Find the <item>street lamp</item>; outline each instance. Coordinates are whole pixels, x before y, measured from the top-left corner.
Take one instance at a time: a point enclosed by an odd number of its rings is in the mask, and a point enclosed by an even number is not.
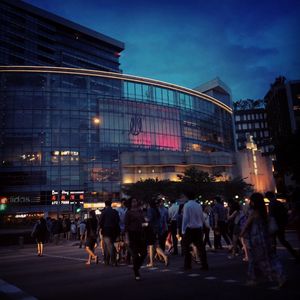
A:
[[[93,118],[93,122],[95,125],[99,125],[101,122],[100,118],[99,117],[95,117]]]

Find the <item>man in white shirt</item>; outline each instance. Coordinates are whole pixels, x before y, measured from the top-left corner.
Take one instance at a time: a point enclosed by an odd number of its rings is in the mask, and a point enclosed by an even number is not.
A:
[[[175,199],[172,199],[171,201],[172,205],[170,206],[168,210],[169,222],[170,226],[169,227],[170,232],[171,232],[173,244],[173,255],[177,255],[178,253],[178,240],[176,234],[177,236],[177,223],[179,206]]]
[[[200,268],[203,270],[208,270],[208,266],[206,252],[205,247],[203,241],[203,226],[204,220],[202,208],[194,199],[193,191],[187,191],[184,193],[188,200],[185,204],[183,209],[182,232],[184,239],[183,248],[184,246],[184,269],[186,270],[191,269],[192,261],[190,250],[190,245],[193,243],[196,247],[199,254],[202,267]]]

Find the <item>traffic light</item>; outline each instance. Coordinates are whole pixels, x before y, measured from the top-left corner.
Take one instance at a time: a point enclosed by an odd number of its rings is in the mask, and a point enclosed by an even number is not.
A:
[[[75,212],[78,213],[80,212],[82,207],[81,206],[80,201],[76,201],[75,206]]]
[[[0,211],[5,211],[7,207],[7,204],[0,204]]]

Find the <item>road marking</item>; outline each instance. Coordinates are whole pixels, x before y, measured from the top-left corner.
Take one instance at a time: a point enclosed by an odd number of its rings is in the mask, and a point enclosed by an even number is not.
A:
[[[54,258],[58,258],[70,260],[81,261],[85,261],[88,259],[79,258],[71,257],[56,255],[43,254],[43,256],[48,257]]]
[[[226,283],[235,283],[239,281],[236,281],[238,280],[228,279],[223,281]]]
[[[158,269],[158,267],[152,267],[148,268],[149,270],[153,271]]]
[[[200,275],[201,274],[192,273],[194,274],[190,274],[187,276],[192,277],[199,277]]]
[[[275,286],[274,287],[270,287],[267,289],[271,290],[278,291],[281,289],[279,287]]]
[[[203,279],[210,280],[215,280],[216,278],[217,277],[209,276],[211,277],[206,277]]]
[[[186,272],[182,271],[178,271],[178,272],[175,273],[177,274],[184,274]]]
[[[0,292],[3,293],[11,298],[16,298],[20,300],[36,300],[38,299],[34,297],[27,294],[23,291],[17,287],[4,281],[0,279]]]
[[[169,269],[164,269],[160,270],[160,272],[169,272],[171,270]]]

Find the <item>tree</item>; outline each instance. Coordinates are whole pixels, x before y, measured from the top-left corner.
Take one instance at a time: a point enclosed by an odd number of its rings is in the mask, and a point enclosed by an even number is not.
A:
[[[224,198],[227,199],[231,199],[235,197],[237,194],[239,197],[243,197],[247,196],[253,192],[253,185],[246,183],[241,177],[237,177],[230,181],[226,181],[222,183],[223,186],[221,190],[222,190]]]
[[[179,189],[182,192],[187,193],[190,195],[194,195],[190,197],[196,198],[200,196],[205,197],[209,197],[211,193],[210,194],[212,184],[215,180],[215,178],[208,173],[197,169],[198,168],[192,167],[184,171],[184,175],[177,175],[180,180]]]
[[[217,195],[221,195],[226,199],[230,199],[235,197],[235,195],[242,197],[248,196],[253,190],[252,185],[247,183],[241,178],[236,178],[230,181],[216,182],[214,177],[205,172],[198,170],[194,167],[186,170],[184,175],[178,175],[181,181],[179,188],[183,191],[193,192],[196,197],[202,196],[202,198],[208,199],[212,199]]]
[[[235,110],[246,110],[253,109],[264,108],[265,106],[264,100],[260,99],[252,100],[254,99],[240,99],[242,100],[235,101],[233,104]]]
[[[191,167],[185,171],[183,175],[177,175],[181,182],[176,182],[168,180],[148,179],[139,181],[132,184],[124,185],[122,189],[125,194],[131,197],[133,197],[145,203],[149,203],[153,199],[157,198],[158,195],[162,195],[169,199],[177,199],[181,192],[188,193],[190,197],[196,198],[200,196],[204,199],[211,199],[218,195],[220,195],[227,199],[233,198],[236,194],[240,197],[247,196],[252,190],[250,185],[245,182],[240,178],[237,178],[231,181],[221,182],[215,182],[215,178],[208,173],[200,170],[194,167]]]
[[[144,203],[148,203],[159,195],[163,195],[169,199],[178,197],[179,194],[176,181],[175,183],[169,180],[165,180],[151,179],[150,178],[145,180],[140,180],[135,183],[123,186],[123,192],[127,195],[135,198],[139,200]]]
[[[199,170],[194,167],[191,167],[184,172],[184,175],[178,174],[177,176],[181,181],[182,182],[189,183],[200,184],[204,183],[211,182],[215,181],[214,177],[209,175],[209,173]]]

